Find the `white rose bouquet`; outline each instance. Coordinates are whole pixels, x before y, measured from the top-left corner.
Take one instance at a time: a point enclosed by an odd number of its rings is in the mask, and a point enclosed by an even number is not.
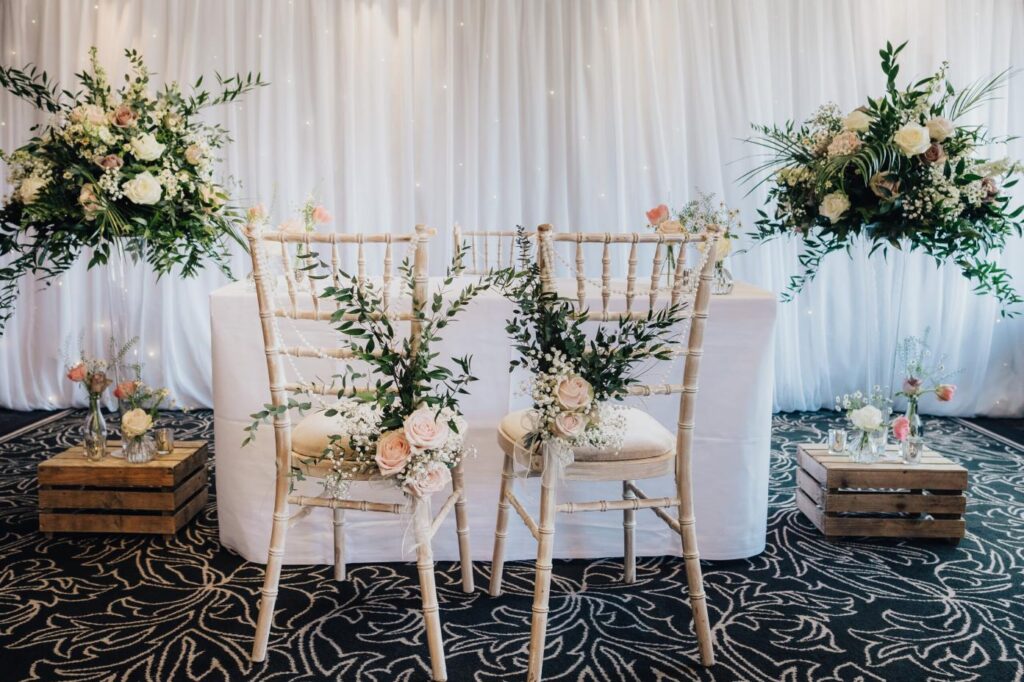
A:
[[[891,414],[891,401],[883,392],[879,386],[875,386],[868,395],[859,390],[852,394],[846,394],[836,398],[836,409],[845,411],[848,421],[859,434],[854,444],[854,450],[865,450],[868,446],[869,440],[873,436],[881,438],[884,446],[884,435],[888,427],[888,419]]]
[[[1024,233],[1021,217],[1023,207],[1011,208],[1006,190],[1014,185],[1021,166],[1006,159],[992,161],[981,156],[982,148],[1009,139],[990,137],[985,128],[966,122],[967,115],[993,97],[1006,80],[1007,71],[958,91],[946,78],[946,63],[936,73],[902,89],[896,87],[897,57],[907,43],[894,48],[889,43],[880,53],[887,84],[885,93],[844,116],[835,104],[824,105],[805,123],[753,127],[759,135],[749,141],[767,150],[767,159],[743,177],[768,185],[768,200],[776,205],[774,215],[760,210],[753,237],[761,242],[793,234],[803,239],[802,272],[791,278],[783,299],[788,300],[814,278],[826,254],[849,248],[852,240],[862,235],[873,244],[871,250],[919,249],[941,263],[952,260],[975,285],[975,292],[993,294],[1000,302],[1003,316],[1016,316],[1015,306],[1024,301],[1014,288],[1006,271],[991,261],[988,253],[1002,249],[1008,237]]]
[[[51,115],[47,123],[33,127],[34,137],[10,154],[0,153],[13,191],[0,202],[0,254],[14,257],[0,272],[0,333],[13,311],[21,276],[31,273],[48,282],[72,266],[84,248],[92,248],[89,267],[107,262],[112,249],[125,249],[147,260],[157,273],[166,274],[177,266],[185,276],[193,276],[208,258],[226,270],[227,239],[242,241],[235,230],[237,214],[229,205],[226,190],[215,181],[216,153],[229,141],[225,129],[198,121],[200,109],[229,102],[264,84],[259,74],[217,79],[222,91],[216,96],[201,88],[201,77],[187,93],[174,81],[155,93],[150,88],[150,75],[139,53],[126,49],[132,72],[121,87],[113,89],[92,48],[90,70],[77,75],[83,89],[75,94],[62,90],[41,71],[0,67],[0,86]]]

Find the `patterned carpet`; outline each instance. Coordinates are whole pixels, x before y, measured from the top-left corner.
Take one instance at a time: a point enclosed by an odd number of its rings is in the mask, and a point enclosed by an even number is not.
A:
[[[768,548],[750,560],[706,563],[706,576],[718,664],[708,671],[698,665],[679,558],[640,559],[636,585],[623,586],[617,560],[556,562],[546,679],[578,682],[710,680],[862,681],[907,680],[1024,681],[1024,457],[950,421],[929,422],[929,439],[935,448],[955,456],[972,471],[967,538],[957,546],[941,542],[888,540],[826,543],[794,507],[794,442],[820,439],[828,417],[820,414],[785,414],[776,416]],[[182,680],[356,680],[398,682],[429,679],[414,565],[353,566],[349,583],[335,584],[327,567],[286,569],[268,663],[254,667],[247,661],[261,570],[218,545],[214,501],[173,541],[132,537],[65,536],[48,539],[37,533],[35,468],[41,458],[72,443],[77,414],[0,446],[0,680],[167,681]],[[457,564],[439,564],[438,581],[451,681],[524,680],[533,566],[510,563],[505,596],[493,600],[482,591],[490,566],[477,564],[478,593],[467,597],[459,591]],[[184,437],[212,438],[211,414],[199,411],[177,421]]]

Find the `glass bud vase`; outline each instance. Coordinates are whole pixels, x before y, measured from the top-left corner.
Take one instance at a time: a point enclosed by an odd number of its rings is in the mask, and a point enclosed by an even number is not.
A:
[[[150,461],[155,458],[156,450],[155,442],[151,435],[147,433],[141,436],[124,439],[122,447],[125,461],[129,463],[138,464]]]
[[[904,461],[909,461],[910,456],[909,449],[910,440],[915,439],[918,444],[918,450],[923,440],[924,432],[923,421],[919,414],[917,397],[910,397],[908,401],[907,409],[905,415],[909,424],[909,431],[908,438],[904,439],[900,444],[902,457]]]
[[[734,283],[732,274],[724,265],[724,261],[719,261],[715,264],[712,282],[712,293],[715,295],[728,295],[733,289]]]
[[[90,461],[98,461],[106,457],[107,437],[107,426],[100,405],[100,395],[90,395],[89,402],[89,411],[84,423],[83,434],[83,446],[86,458]]]
[[[863,463],[871,463],[877,461],[879,454],[877,446],[877,432],[866,431],[858,429],[854,429],[848,447],[852,462]]]

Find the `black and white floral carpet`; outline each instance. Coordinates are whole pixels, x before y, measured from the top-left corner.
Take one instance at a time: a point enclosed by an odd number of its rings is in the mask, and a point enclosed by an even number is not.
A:
[[[619,560],[556,562],[545,679],[580,682],[706,680],[854,681],[917,680],[1024,681],[1024,456],[950,421],[930,422],[929,442],[964,463],[972,471],[967,538],[957,546],[939,541],[864,540],[827,543],[797,511],[793,500],[795,442],[820,439],[829,417],[823,414],[784,414],[776,417],[767,551],[749,560],[706,563],[706,577],[718,664],[710,670],[698,666],[680,558],[641,559],[635,585],[621,584]],[[286,568],[268,662],[255,667],[247,661],[262,570],[218,545],[215,500],[173,541],[129,536],[59,536],[49,540],[37,532],[35,468],[40,459],[72,443],[77,414],[0,445],[0,680],[154,681],[195,680],[356,680],[398,682],[429,679],[415,568],[410,564],[353,566],[347,584],[332,581],[329,567]],[[457,564],[439,564],[438,581],[451,681],[523,680],[529,631],[532,565],[510,564],[504,597],[460,593]],[[187,437],[213,438],[210,413],[197,412],[176,421]],[[478,586],[486,583],[489,565],[477,564]]]

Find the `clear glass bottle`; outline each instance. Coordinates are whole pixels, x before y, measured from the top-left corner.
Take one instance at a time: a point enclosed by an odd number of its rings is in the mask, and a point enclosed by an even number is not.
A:
[[[86,458],[90,461],[98,461],[106,457],[107,439],[107,428],[100,404],[100,396],[91,394],[89,398],[89,411],[84,422],[83,435],[83,446]]]
[[[713,274],[712,287],[712,293],[715,295],[727,295],[733,290],[734,282],[732,274],[724,265],[723,261],[718,261],[715,265]]]

